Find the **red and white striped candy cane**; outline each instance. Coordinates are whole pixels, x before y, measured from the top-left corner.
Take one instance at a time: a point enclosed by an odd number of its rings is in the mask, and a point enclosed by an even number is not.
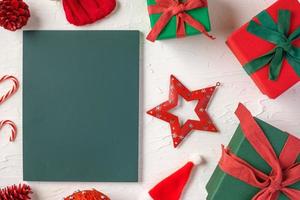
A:
[[[0,131],[4,126],[9,125],[11,128],[11,133],[10,140],[11,142],[15,140],[17,135],[17,128],[15,124],[15,123],[10,120],[3,120],[1,121],[0,122]]]
[[[9,90],[6,94],[1,97],[0,98],[0,104],[2,104],[4,102],[10,97],[17,92],[17,91],[19,87],[19,81],[14,76],[6,75],[4,76],[0,79],[0,83],[7,80],[11,80],[13,82],[13,86],[11,90]]]

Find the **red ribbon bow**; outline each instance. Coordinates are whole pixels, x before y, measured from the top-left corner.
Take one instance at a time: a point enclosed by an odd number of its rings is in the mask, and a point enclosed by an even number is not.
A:
[[[254,196],[251,200],[274,200],[278,199],[280,192],[284,193],[290,200],[299,200],[300,195],[300,191],[288,187],[300,181],[300,163],[295,162],[300,152],[300,140],[293,136],[289,135],[285,145],[278,158],[273,148],[264,133],[250,113],[241,103],[236,112],[236,114],[240,120],[242,130],[246,138],[256,151],[268,164],[272,169],[272,173],[268,175],[256,169],[246,162],[233,154],[227,149],[223,149],[222,157],[219,163],[220,168],[226,173],[254,187],[262,189],[261,191]]]
[[[147,37],[148,40],[154,42],[157,38],[161,32],[169,22],[173,16],[176,16],[176,33],[177,37],[183,37],[186,35],[185,26],[185,22],[210,38],[214,40],[214,37],[208,34],[203,25],[198,21],[185,12],[187,11],[199,8],[202,8],[207,6],[206,0],[186,0],[185,2],[181,2],[181,0],[156,0],[156,5],[152,5],[148,6],[148,10],[149,14],[158,14],[162,13],[162,14],[150,32]]]

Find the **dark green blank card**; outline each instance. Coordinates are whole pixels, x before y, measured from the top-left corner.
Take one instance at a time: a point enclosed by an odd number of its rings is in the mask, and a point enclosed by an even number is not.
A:
[[[139,110],[139,31],[25,31],[23,35],[24,43],[23,50],[23,148],[24,160],[23,164],[24,180],[29,181],[78,181],[101,182],[138,182],[138,132]]]

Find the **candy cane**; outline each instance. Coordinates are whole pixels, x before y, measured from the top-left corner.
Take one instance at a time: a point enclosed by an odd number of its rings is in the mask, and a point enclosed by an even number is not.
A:
[[[14,84],[11,90],[10,90],[4,95],[0,98],[0,104],[2,104],[4,102],[14,94],[16,93],[19,87],[19,81],[13,76],[6,75],[4,76],[0,79],[0,83],[6,80],[10,80],[13,81]]]
[[[13,122],[9,120],[4,120],[0,121],[0,131],[5,125],[9,125],[11,128],[11,135],[10,140],[11,142],[15,140],[16,138],[17,132],[17,128],[14,122]]]

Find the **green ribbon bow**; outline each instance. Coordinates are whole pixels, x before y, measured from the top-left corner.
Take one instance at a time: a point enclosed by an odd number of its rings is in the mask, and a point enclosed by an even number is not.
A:
[[[278,23],[276,24],[270,15],[265,11],[261,12],[257,17],[260,22],[260,24],[252,20],[250,22],[247,31],[255,35],[276,45],[272,50],[262,56],[251,61],[244,66],[244,68],[249,75],[253,74],[253,73],[267,65],[270,64],[269,73],[269,80],[277,80],[280,74],[281,69],[284,58],[286,58],[288,62],[293,68],[300,77],[300,48],[295,47],[292,43],[296,40],[300,38],[300,27],[298,28],[292,33],[288,35],[290,28],[291,11],[287,10],[279,10],[278,15]]]

